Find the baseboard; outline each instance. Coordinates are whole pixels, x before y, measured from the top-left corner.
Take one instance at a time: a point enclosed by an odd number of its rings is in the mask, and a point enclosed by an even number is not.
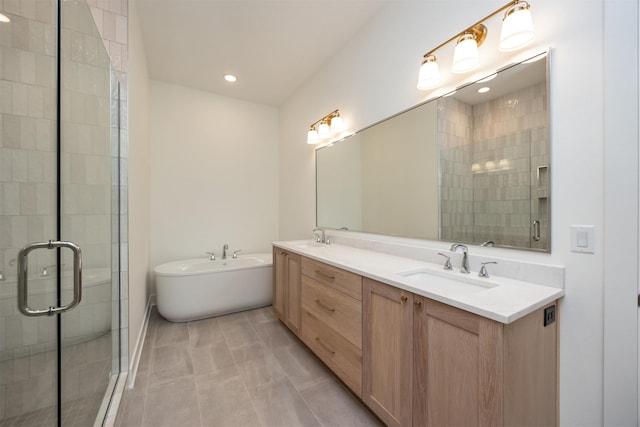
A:
[[[139,332],[134,352],[133,352],[129,369],[129,372],[127,384],[127,389],[132,389],[134,386],[137,372],[140,360],[149,323],[152,307],[155,302],[155,296],[153,295],[149,297],[145,310],[143,324]]]

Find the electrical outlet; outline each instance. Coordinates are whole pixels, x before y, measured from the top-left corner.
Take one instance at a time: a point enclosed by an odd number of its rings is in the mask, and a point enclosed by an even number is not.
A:
[[[550,324],[554,323],[556,319],[556,307],[557,306],[553,305],[544,309],[544,327],[548,326]]]

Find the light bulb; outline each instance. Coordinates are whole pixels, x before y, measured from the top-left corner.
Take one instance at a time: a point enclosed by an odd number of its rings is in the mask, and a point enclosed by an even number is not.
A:
[[[319,125],[318,132],[317,131],[319,138],[325,138],[329,136],[330,134],[330,130],[329,125],[325,122],[324,121]]]
[[[535,37],[531,14],[529,8],[528,2],[522,2],[514,5],[506,12],[501,31],[499,47],[499,51],[511,51],[519,49],[531,43]]]
[[[309,144],[317,144],[319,141],[319,139],[317,131],[313,128],[312,128],[308,131],[307,142]]]
[[[473,35],[468,33],[461,36],[454,51],[454,57],[452,67],[452,72],[457,73],[463,73],[471,70],[478,66],[479,62],[479,56],[477,43]]]
[[[331,119],[331,124],[330,129],[331,127],[331,132],[334,133],[342,132],[345,128],[344,120],[340,116],[336,116]]]
[[[428,55],[423,62],[419,70],[419,74],[417,88],[420,90],[424,90],[433,88],[439,85],[440,81],[440,76],[438,63],[436,61],[436,57],[433,55]]]

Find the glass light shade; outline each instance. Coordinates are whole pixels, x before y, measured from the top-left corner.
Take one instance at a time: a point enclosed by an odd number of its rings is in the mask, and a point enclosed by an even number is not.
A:
[[[429,56],[421,66],[419,70],[418,82],[417,87],[420,90],[424,90],[433,88],[439,85],[440,81],[440,76],[438,63],[436,61],[435,57]]]
[[[319,138],[325,138],[329,136],[330,134],[330,130],[329,126],[326,122],[322,122],[319,126],[318,131],[317,133]]]
[[[6,23],[10,22],[10,18],[5,15],[1,13],[0,14],[0,22],[2,22]]]
[[[535,35],[530,11],[525,1],[526,6],[518,4],[514,6],[517,10],[512,9],[508,11],[504,19],[501,32],[499,47],[499,51],[511,51],[519,49],[529,44],[533,41]]]
[[[477,67],[479,63],[479,57],[478,46],[472,34],[464,34],[459,40],[454,51],[454,57],[452,67],[452,72],[457,73],[463,73],[471,70]]]
[[[330,128],[332,133],[336,133],[341,132],[345,130],[345,126],[344,121],[341,116],[336,116],[331,119],[331,124]]]
[[[310,129],[308,133],[307,139],[307,143],[310,144],[315,144],[319,143],[319,139],[317,131],[314,129]]]

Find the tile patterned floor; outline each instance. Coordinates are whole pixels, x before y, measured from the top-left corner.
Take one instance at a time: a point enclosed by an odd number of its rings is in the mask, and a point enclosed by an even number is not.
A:
[[[116,423],[117,427],[136,426],[265,426],[378,426],[382,424],[273,314],[270,307],[220,317],[185,323],[169,323],[154,310],[151,317],[134,389],[125,391]]]

